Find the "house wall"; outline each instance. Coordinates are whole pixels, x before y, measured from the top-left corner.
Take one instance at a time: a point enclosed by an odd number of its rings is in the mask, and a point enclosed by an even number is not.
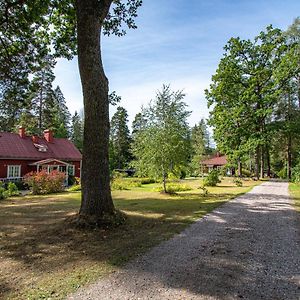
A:
[[[38,167],[34,166],[28,166],[31,164],[37,161],[38,160],[14,160],[4,159],[0,159],[0,178],[7,178],[7,166],[10,165],[21,165],[21,177],[32,171],[36,171]],[[76,177],[80,177],[80,161],[74,161],[76,162],[69,161],[68,163],[75,165],[75,175]]]
[[[7,178],[7,166],[10,165],[21,165],[21,177],[22,177],[26,174],[32,171],[36,171],[36,167],[32,166],[28,166],[35,161],[19,160],[6,160],[0,159],[0,178]]]

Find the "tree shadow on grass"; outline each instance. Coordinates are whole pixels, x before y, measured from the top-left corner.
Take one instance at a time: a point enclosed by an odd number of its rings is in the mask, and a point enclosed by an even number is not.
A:
[[[225,296],[235,298],[247,294],[245,287],[251,290],[253,299],[258,296],[255,286],[259,280],[265,280],[262,272],[268,267],[262,263],[264,255],[270,256],[277,252],[270,251],[270,245],[262,245],[262,237],[253,235],[255,230],[250,223],[240,221],[232,222],[242,208],[249,215],[254,215],[261,220],[262,228],[266,217],[288,223],[291,217],[284,196],[280,196],[276,202],[258,209],[248,204],[237,202],[226,204],[214,212],[214,218],[208,220],[208,231],[201,233],[201,226],[197,228],[198,222],[190,228],[192,235],[186,231],[166,243],[166,247],[153,249],[148,255],[161,259],[154,264],[147,262],[147,256],[129,264],[124,264],[160,242],[168,239],[175,233],[180,233],[195,216],[200,216],[224,203],[223,196],[216,200],[217,194],[199,199],[199,194],[188,193],[180,195],[175,201],[179,205],[174,209],[174,199],[160,199],[148,198],[141,201],[124,199],[119,198],[116,203],[128,213],[128,220],[124,226],[108,230],[83,231],[72,228],[63,219],[72,213],[78,204],[70,204],[68,200],[55,204],[36,203],[32,205],[19,207],[1,207],[0,220],[1,256],[6,263],[12,261],[16,263],[0,269],[4,284],[0,289],[0,296],[4,296],[16,289],[17,286],[24,287],[23,277],[31,274],[38,277],[44,272],[48,272],[49,276],[56,277],[62,281],[73,272],[81,270],[76,282],[80,285],[86,282],[79,278],[92,270],[95,274],[94,279],[101,276],[103,272],[103,266],[121,267],[129,276],[120,278],[128,288],[134,288],[133,276],[144,278],[149,285],[156,277],[164,286],[181,291],[185,290],[194,295],[205,295],[225,299],[224,288],[229,293]],[[274,269],[282,275],[276,283],[297,290],[297,284],[290,281],[291,276],[285,276],[286,269],[280,270]],[[286,252],[279,252],[277,260],[287,260]],[[247,194],[247,198],[257,202],[258,195]],[[273,235],[275,240],[281,237],[275,234],[275,224],[269,235]],[[259,267],[257,279],[251,273],[255,267]],[[253,257],[255,247],[261,248],[258,257]],[[260,197],[274,199],[268,194],[259,194]],[[164,268],[156,267],[159,263],[164,263]],[[234,245],[237,239],[239,244],[238,250]],[[297,276],[293,268],[290,273]],[[50,287],[57,290],[59,285]],[[23,274],[18,278],[18,272]],[[194,208],[192,214],[190,207]],[[218,240],[221,235],[223,240]],[[37,287],[34,282],[32,287]]]

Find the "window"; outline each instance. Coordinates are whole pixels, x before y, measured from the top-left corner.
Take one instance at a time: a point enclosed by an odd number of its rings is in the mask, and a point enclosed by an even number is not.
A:
[[[7,174],[7,178],[16,178],[21,177],[21,165],[8,165]]]
[[[69,165],[68,168],[68,175],[73,176],[75,175],[75,166],[73,165]]]

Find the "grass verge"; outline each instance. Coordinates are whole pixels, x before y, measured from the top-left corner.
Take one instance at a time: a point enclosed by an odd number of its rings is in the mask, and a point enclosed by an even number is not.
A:
[[[224,179],[218,187],[208,188],[209,194],[204,196],[198,188],[201,184],[200,179],[191,179],[181,182],[190,186],[192,190],[179,193],[171,196],[154,191],[160,186],[156,184],[149,184],[136,187],[131,190],[114,191],[113,196],[116,207],[126,213],[128,217],[126,224],[116,229],[88,231],[77,230],[69,226],[64,220],[78,211],[80,204],[80,192],[66,193],[48,196],[29,196],[0,201],[0,299],[63,299],[69,294],[80,287],[93,282],[100,278],[122,267],[127,261],[143,253],[150,248],[180,232],[191,223],[237,195],[247,192],[259,182],[245,181],[243,187],[236,187],[231,179]]]
[[[296,210],[299,212],[300,212],[300,184],[292,183],[289,184],[289,189],[290,193],[294,200]]]

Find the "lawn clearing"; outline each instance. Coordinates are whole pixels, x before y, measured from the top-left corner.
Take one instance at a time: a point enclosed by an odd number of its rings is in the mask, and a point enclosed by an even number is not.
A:
[[[298,183],[299,184],[294,183],[290,183],[289,185],[289,189],[290,193],[294,200],[296,209],[299,213],[300,211],[300,184]]]
[[[151,247],[181,231],[190,223],[237,195],[248,191],[259,182],[249,181],[244,181],[244,187],[237,187],[233,184],[232,179],[224,179],[218,187],[208,188],[209,192],[208,196],[203,196],[201,190],[197,189],[201,184],[200,179],[189,179],[181,182],[192,187],[191,191],[181,192],[172,196],[154,192],[160,184],[149,184],[122,191],[114,191],[113,196],[116,207],[129,215],[126,224],[118,228],[109,230],[81,231],[70,227],[64,220],[78,211],[80,204],[80,192],[66,193],[48,196],[29,196],[0,201],[0,299],[61,299],[78,288],[112,272],[131,259],[144,252]]]

